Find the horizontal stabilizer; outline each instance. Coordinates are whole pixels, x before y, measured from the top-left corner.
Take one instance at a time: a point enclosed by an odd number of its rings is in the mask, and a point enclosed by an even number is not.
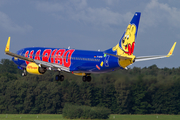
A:
[[[176,45],[176,42],[175,42],[167,55],[162,55],[150,56],[146,56],[136,57],[135,59],[136,63],[138,61],[143,61],[150,60],[163,58],[168,57],[170,57],[172,54]]]
[[[134,60],[137,62],[138,61],[143,61],[150,60],[164,58],[168,56],[166,55],[158,55],[160,56],[156,55],[158,56],[144,56],[138,57]]]
[[[117,55],[106,53],[104,54],[108,54],[108,55],[116,57],[122,59],[131,59],[131,57],[129,56],[125,56]]]
[[[144,56],[136,57],[135,59],[136,63],[138,61],[143,61],[157,59],[168,57],[170,57],[172,54],[176,45],[176,42],[175,42],[167,55],[162,55],[148,56]],[[134,56],[126,55],[116,55],[108,53],[104,53],[107,54],[108,54],[108,55],[116,57],[122,59],[132,59],[133,57]]]

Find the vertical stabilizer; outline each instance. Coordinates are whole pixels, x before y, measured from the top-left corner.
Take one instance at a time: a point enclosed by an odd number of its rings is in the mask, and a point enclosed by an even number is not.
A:
[[[120,55],[122,56],[133,55],[135,44],[135,40],[137,36],[138,28],[141,14],[140,12],[136,12],[133,17],[131,21],[127,27],[125,31],[118,44],[112,48],[105,51],[107,53],[118,55],[120,56]]]

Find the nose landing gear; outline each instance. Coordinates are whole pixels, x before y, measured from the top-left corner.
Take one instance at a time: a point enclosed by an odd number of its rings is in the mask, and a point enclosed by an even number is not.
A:
[[[24,76],[22,77],[27,76],[27,72],[26,69],[23,69],[23,73],[20,75]]]
[[[64,81],[64,75],[60,75],[60,71],[59,70],[59,74],[55,76],[55,80],[58,81]]]

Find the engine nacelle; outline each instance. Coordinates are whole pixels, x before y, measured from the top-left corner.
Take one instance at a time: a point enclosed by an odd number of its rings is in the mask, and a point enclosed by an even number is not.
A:
[[[26,67],[26,71],[29,73],[34,74],[41,75],[45,73],[47,69],[43,67],[39,67],[36,63],[29,63]]]

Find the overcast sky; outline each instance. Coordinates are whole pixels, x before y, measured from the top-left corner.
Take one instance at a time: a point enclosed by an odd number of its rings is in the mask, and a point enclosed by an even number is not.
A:
[[[49,47],[67,48],[69,46],[76,49],[95,50],[105,50],[114,46],[118,43],[124,31],[129,23],[135,12],[141,12],[141,17],[135,46],[134,55],[138,56],[157,55],[164,55],[168,53],[174,42],[178,42],[172,57],[168,58],[133,63],[130,67],[147,67],[155,64],[159,67],[162,68],[166,67],[171,68],[173,67],[178,68],[180,64],[179,60],[180,56],[179,52],[180,50],[180,1],[178,0],[0,0],[0,59],[6,58],[10,59],[12,58],[4,54],[5,45],[9,36],[11,36],[11,52],[15,52],[19,49],[26,47],[36,46],[38,47],[42,46]]]

